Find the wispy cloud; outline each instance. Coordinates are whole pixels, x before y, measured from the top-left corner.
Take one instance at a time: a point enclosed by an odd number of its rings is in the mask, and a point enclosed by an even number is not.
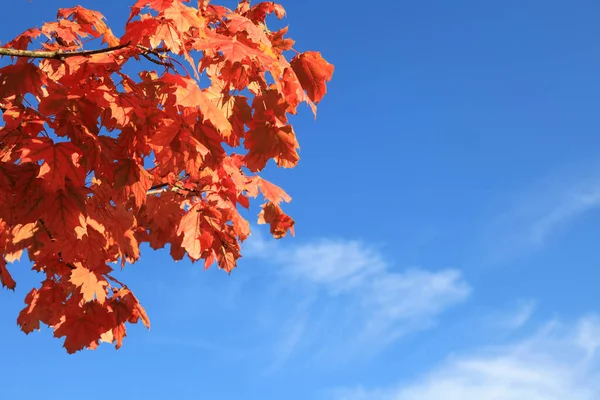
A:
[[[527,324],[533,315],[537,308],[537,302],[533,300],[521,300],[514,307],[514,309],[509,312],[498,315],[492,315],[492,325],[496,328],[504,329],[510,331],[515,331]]]
[[[592,169],[583,176],[580,170],[578,174],[572,173],[552,177],[531,185],[528,191],[513,200],[513,204],[497,217],[487,228],[487,245],[495,256],[501,258],[543,247],[553,235],[565,228],[573,221],[584,214],[600,206],[600,174]]]
[[[261,229],[254,229],[252,237],[244,245],[244,255],[239,267],[229,278],[215,268],[202,272],[202,276],[180,270],[174,272],[178,280],[178,290],[174,291],[157,276],[158,285],[148,284],[147,297],[161,300],[148,306],[156,321],[152,334],[158,343],[175,345],[246,363],[266,374],[277,373],[291,369],[335,368],[341,364],[361,362],[392,345],[403,336],[434,326],[445,311],[466,299],[472,291],[460,272],[454,269],[401,268],[386,258],[379,247],[357,240],[327,239],[303,241],[299,239],[278,241],[261,236]],[[176,321],[186,320],[185,332],[177,328]]]
[[[354,388],[332,391],[332,397],[337,400],[524,400],[594,400],[600,398],[600,358],[598,352],[600,345],[600,318],[595,315],[582,317],[575,325],[563,325],[557,322],[552,322],[542,327],[533,335],[510,344],[493,348],[475,349],[469,354],[451,357],[428,374],[415,382],[404,384],[388,389],[376,389]]]
[[[288,316],[291,320],[303,322],[282,329],[277,361],[277,366],[302,349],[302,353],[311,354],[317,359],[332,361],[373,354],[408,333],[431,326],[443,311],[467,298],[470,292],[470,288],[456,269],[433,271],[417,268],[400,270],[386,260],[378,249],[363,242],[348,240],[319,240],[290,246],[276,245],[255,237],[247,248],[247,253],[271,264],[285,290],[286,295],[304,299],[311,298],[301,310]]]
[[[570,192],[564,194],[551,209],[547,210],[545,214],[539,216],[531,222],[526,232],[527,238],[533,245],[540,246],[544,244],[549,236],[557,229],[571,220],[583,214],[587,211],[600,206],[600,184],[597,186],[586,188],[575,188]]]
[[[286,332],[282,335],[283,339],[276,345],[276,357],[264,371],[265,375],[276,371],[283,366],[288,359],[292,356],[295,350],[300,344],[303,335],[307,327],[307,320],[306,316],[302,316],[294,321],[290,321],[290,326],[284,328]]]

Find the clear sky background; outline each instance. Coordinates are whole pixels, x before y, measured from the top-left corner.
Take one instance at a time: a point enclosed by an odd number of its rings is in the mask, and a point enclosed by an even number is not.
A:
[[[316,122],[307,106],[294,121],[301,145],[301,164],[294,170],[269,169],[266,175],[289,192],[294,199],[287,209],[297,221],[296,237],[275,242],[262,225],[243,249],[244,258],[231,276],[214,268],[207,271],[186,261],[174,264],[166,252],[143,248],[141,261],[117,275],[133,289],[150,315],[153,328],[130,327],[121,351],[105,344],[97,350],[68,355],[48,328],[25,336],[15,324],[26,292],[40,281],[26,261],[12,266],[18,285],[16,293],[0,290],[1,399],[105,399],[108,395],[134,399],[445,400],[590,400],[600,399],[600,268],[600,113],[600,5],[597,1],[511,0],[499,2],[468,0],[378,1],[286,1],[287,19],[297,50],[319,50],[336,68],[327,96],[320,105]],[[27,28],[54,19],[57,8],[79,4],[103,12],[118,35],[129,13],[127,0],[13,0],[2,6],[0,41],[6,42]]]

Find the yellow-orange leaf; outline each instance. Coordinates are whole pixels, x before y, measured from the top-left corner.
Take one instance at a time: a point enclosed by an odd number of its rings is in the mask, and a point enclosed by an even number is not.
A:
[[[108,284],[105,280],[98,277],[96,273],[86,268],[79,264],[71,273],[69,281],[79,287],[85,301],[90,301],[96,298],[100,304],[104,303],[107,294],[106,291],[106,287]]]

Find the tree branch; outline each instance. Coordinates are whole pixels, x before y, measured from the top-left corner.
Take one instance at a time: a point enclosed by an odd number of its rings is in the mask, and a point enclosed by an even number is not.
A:
[[[127,47],[131,43],[127,43],[101,49],[74,51],[64,51],[60,50],[52,51],[40,51],[20,50],[8,48],[0,48],[0,56],[22,57],[33,58],[60,59],[77,56],[86,56],[115,51]]]

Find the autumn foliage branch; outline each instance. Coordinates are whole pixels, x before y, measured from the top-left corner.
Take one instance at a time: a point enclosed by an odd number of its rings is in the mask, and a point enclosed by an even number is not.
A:
[[[250,234],[249,224],[237,208],[250,208],[250,198],[264,197],[257,223],[268,224],[275,239],[293,232],[294,222],[280,206],[292,199],[282,189],[259,176],[270,161],[283,168],[295,167],[299,160],[297,137],[288,118],[304,102],[315,112],[335,69],[317,51],[296,52],[285,28],[269,31],[265,19],[271,14],[284,18],[284,8],[270,1],[254,4],[241,0],[235,10],[201,1],[194,7],[184,0],[138,0],[133,6],[121,38],[114,35],[99,12],[77,7],[58,10],[57,20],[28,30],[0,47],[0,56],[11,56],[0,72],[0,283],[11,290],[17,285],[7,267],[26,252],[35,270],[44,276],[40,286],[29,291],[17,322],[27,334],[44,324],[53,328],[55,337],[65,337],[64,346],[69,353],[86,348],[96,348],[101,341],[122,345],[127,323],[141,322],[149,328],[146,312],[130,289],[114,277],[112,263],[134,263],[139,259],[142,242],[157,250],[168,245],[174,261],[187,257],[231,272],[241,255],[241,244]],[[93,39],[104,43],[93,50],[85,49]],[[134,64],[142,70],[135,75],[123,67]],[[144,59],[159,70],[148,69],[140,60]]]

